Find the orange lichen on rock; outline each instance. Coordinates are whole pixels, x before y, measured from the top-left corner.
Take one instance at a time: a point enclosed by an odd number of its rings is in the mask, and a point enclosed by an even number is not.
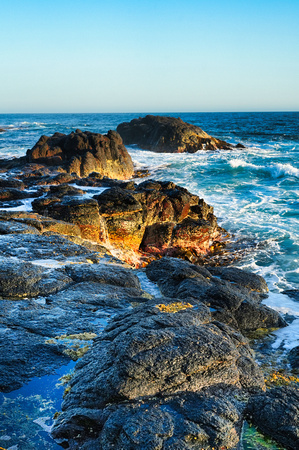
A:
[[[176,312],[190,308],[194,308],[192,307],[194,306],[189,303],[177,302],[172,302],[174,303],[166,304],[159,304],[154,306],[159,309],[161,312],[168,313],[176,313]]]

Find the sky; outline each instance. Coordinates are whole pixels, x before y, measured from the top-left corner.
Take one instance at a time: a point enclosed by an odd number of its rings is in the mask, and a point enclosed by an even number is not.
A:
[[[187,112],[232,111],[299,111],[299,0],[101,0],[9,0],[0,4],[0,113],[105,112]]]

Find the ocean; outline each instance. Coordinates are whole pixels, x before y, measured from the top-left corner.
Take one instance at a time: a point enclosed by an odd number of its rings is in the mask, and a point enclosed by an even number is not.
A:
[[[139,149],[135,146],[127,147],[136,166],[149,169],[153,178],[159,180],[171,180],[203,198],[208,204],[212,205],[219,224],[227,230],[235,241],[239,242],[243,249],[243,257],[235,263],[238,267],[252,271],[264,277],[268,284],[270,292],[264,303],[291,318],[289,327],[274,332],[273,348],[285,351],[299,345],[299,302],[282,291],[299,289],[299,140],[299,112],[259,112],[257,113],[182,113],[162,114],[176,117],[198,126],[211,135],[234,144],[241,143],[247,147],[242,149],[211,151],[199,151],[194,154],[160,154]],[[0,134],[0,158],[23,156],[27,150],[33,146],[42,134],[50,135],[57,131],[67,134],[77,129],[105,133],[110,129],[115,129],[119,123],[146,115],[137,113],[135,114],[16,114],[0,115],[0,128],[7,128],[6,132]]]

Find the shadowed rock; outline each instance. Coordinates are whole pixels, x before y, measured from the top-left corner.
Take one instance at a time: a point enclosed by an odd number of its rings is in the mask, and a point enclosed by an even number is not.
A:
[[[123,140],[125,145],[137,144],[141,148],[157,152],[178,153],[188,152],[193,153],[199,150],[233,149],[233,146],[224,141],[215,138],[209,135],[197,126],[192,125],[184,122],[179,118],[159,116],[148,115],[143,118],[134,119],[130,122],[125,122],[118,125],[117,130]]]
[[[32,149],[27,151],[27,162],[41,163],[51,166],[63,166],[69,174],[74,173],[81,177],[87,176],[93,172],[98,172],[103,176],[107,176],[111,178],[124,179],[131,178],[134,172],[133,164],[130,156],[124,146],[121,138],[118,133],[110,130],[107,135],[103,135],[86,131],[77,130],[68,135],[57,133],[50,137],[42,136]]]
[[[289,449],[298,450],[299,436],[299,389],[284,386],[269,390],[265,393],[258,395],[252,397],[247,408],[247,413],[250,421],[258,427],[261,431],[274,439],[282,445]]]
[[[96,449],[107,450],[143,450],[162,449],[199,450],[215,448],[236,448],[239,438],[243,407],[235,398],[239,394],[237,390],[231,392],[227,389],[223,389],[225,395],[205,389],[200,393],[184,393],[171,396],[161,399],[110,405],[105,408],[102,412],[79,407],[71,411],[72,416],[67,412],[63,413],[63,418],[59,419],[53,431],[53,435],[63,439],[68,439],[68,444],[72,450]]]

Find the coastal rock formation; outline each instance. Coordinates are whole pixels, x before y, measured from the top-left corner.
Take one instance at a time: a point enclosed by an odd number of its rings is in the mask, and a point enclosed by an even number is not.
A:
[[[46,197],[35,200],[32,204],[33,209],[40,214],[64,221],[74,223],[81,229],[82,237],[98,242],[109,243],[123,253],[125,259],[131,262],[143,255],[154,256],[167,255],[196,258],[209,252],[215,241],[221,240],[224,231],[218,227],[216,218],[213,214],[213,208],[185,189],[170,182],[158,182],[149,180],[137,185],[132,182],[124,183],[106,190],[92,199],[78,199],[67,196],[59,198],[52,188]]]
[[[132,177],[134,172],[133,164],[131,158],[123,144],[121,138],[118,133],[110,130],[107,135],[103,135],[86,131],[77,130],[68,135],[57,133],[50,137],[46,136],[42,136],[32,149],[27,151],[27,162],[32,163],[40,163],[52,166],[63,166],[69,174],[74,173],[81,177],[87,176],[93,172],[99,173],[103,176],[119,179],[127,179]]]
[[[206,448],[209,442],[216,442],[217,431],[209,432],[209,426],[203,416],[215,400],[194,393],[211,386],[216,390],[224,386],[252,392],[264,389],[263,375],[255,362],[247,341],[241,334],[218,322],[212,322],[209,310],[205,305],[177,304],[171,299],[162,299],[149,303],[145,306],[137,306],[134,310],[116,316],[100,337],[95,340],[92,348],[78,364],[62,407],[63,411],[53,430],[54,438],[71,439],[74,443],[70,448],[85,448],[81,446],[91,437],[100,443],[99,448],[124,448],[123,438],[128,440],[128,448],[149,448],[151,440],[160,439],[160,448],[171,448],[173,434],[177,434],[178,439],[187,442],[182,448],[192,448],[190,444],[199,439],[198,446],[193,448]],[[225,431],[215,426],[221,436],[218,441],[228,437],[240,416],[232,406],[231,415],[227,415],[230,405],[223,400],[213,407],[216,424],[223,415],[223,425],[229,422]],[[143,415],[147,412],[155,427],[150,431]],[[200,399],[197,416],[192,414],[192,407]],[[143,447],[142,435],[147,435],[148,447]],[[162,421],[166,424],[165,432],[158,433]],[[175,425],[178,411],[181,410],[181,420]],[[118,435],[123,430],[128,430],[126,438]],[[239,440],[234,431],[234,444]],[[121,417],[125,419],[121,427],[119,422]],[[123,417],[127,410],[129,416]],[[161,436],[155,438],[156,432]],[[142,424],[141,430],[137,424]]]
[[[258,395],[252,397],[247,408],[247,414],[250,421],[254,424],[264,433],[270,436],[282,445],[289,449],[297,450],[299,441],[299,389],[284,386],[269,390],[265,393]]]
[[[151,280],[157,283],[163,295],[205,304],[212,309],[212,315],[214,319],[227,324],[243,332],[250,332],[262,328],[278,328],[286,326],[286,322],[277,312],[261,303],[268,289],[266,282],[262,277],[233,267],[202,267],[173,258],[163,258],[149,264],[146,268],[146,273]]]
[[[157,152],[176,153],[184,153],[182,152],[194,153],[199,150],[211,150],[224,149],[228,150],[234,148],[231,144],[213,137],[209,135],[197,126],[184,122],[179,118],[148,115],[143,118],[134,119],[130,122],[125,122],[118,125],[117,130],[121,136],[125,145],[130,145],[135,144],[144,149]]]

